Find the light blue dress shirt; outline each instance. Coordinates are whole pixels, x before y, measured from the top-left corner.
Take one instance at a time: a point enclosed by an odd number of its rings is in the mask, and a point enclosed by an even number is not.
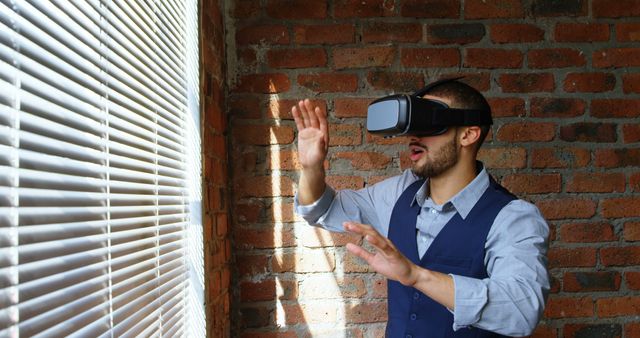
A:
[[[499,212],[487,236],[484,261],[489,278],[478,279],[454,275],[455,301],[453,330],[471,326],[509,336],[530,336],[542,314],[549,289],[546,254],[548,243],[549,228],[536,206],[520,199],[512,201]],[[396,201],[404,190],[419,178],[407,169],[401,174],[360,190],[341,190],[337,192],[328,186],[319,200],[309,205],[301,206],[295,197],[295,210],[310,224],[320,226],[331,231],[343,231],[342,222],[353,221],[372,225],[382,235],[387,236],[392,211]],[[489,185],[489,175],[483,167],[474,180],[446,203],[437,206],[428,195],[428,181],[416,193],[415,200],[422,208],[417,220],[417,243],[420,256],[424,254],[437,235],[452,217],[458,212],[464,220]]]

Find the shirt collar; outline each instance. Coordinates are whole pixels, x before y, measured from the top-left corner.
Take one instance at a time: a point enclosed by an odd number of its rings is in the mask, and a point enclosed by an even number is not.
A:
[[[451,204],[464,220],[489,186],[489,176],[482,162],[477,161],[477,167],[479,171],[474,180],[450,199],[450,200],[443,204],[444,206]],[[427,196],[429,196],[429,187],[428,180],[426,180],[416,193],[411,204],[416,203],[421,207],[424,207],[426,202],[428,205],[434,205]],[[427,202],[428,199],[430,203]]]

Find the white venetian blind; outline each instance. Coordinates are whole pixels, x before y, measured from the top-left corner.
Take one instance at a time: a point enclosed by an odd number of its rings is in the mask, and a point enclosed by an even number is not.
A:
[[[196,0],[41,0],[0,0],[0,337],[65,337],[201,336],[204,331],[202,304],[200,194],[198,98],[197,21]]]

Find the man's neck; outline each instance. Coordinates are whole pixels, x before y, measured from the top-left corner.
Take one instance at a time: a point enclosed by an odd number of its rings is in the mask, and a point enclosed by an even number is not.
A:
[[[477,168],[475,160],[474,160],[469,163],[459,161],[456,165],[440,175],[429,179],[429,194],[434,203],[438,205],[444,204],[474,180],[477,174]]]

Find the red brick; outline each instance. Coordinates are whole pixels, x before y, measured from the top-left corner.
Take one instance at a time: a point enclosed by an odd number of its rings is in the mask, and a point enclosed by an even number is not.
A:
[[[306,249],[293,252],[277,253],[272,256],[271,261],[271,265],[274,272],[292,272],[307,273],[311,272],[315,273],[320,272],[332,272],[335,267],[335,259],[333,253],[322,249]]]
[[[402,2],[401,13],[402,17],[431,18],[460,18],[460,0],[406,0]]]
[[[371,0],[367,1],[355,0],[338,0],[333,3],[334,9],[334,17],[339,18],[356,18],[389,16],[393,14],[393,3],[389,3],[383,0]]]
[[[334,115],[339,118],[348,117],[367,117],[367,112],[368,106],[375,98],[336,98],[334,101]]]
[[[600,258],[603,265],[608,266],[619,266],[640,265],[640,246],[626,246],[624,247],[605,247],[600,250]]]
[[[617,23],[616,26],[616,31],[617,41],[622,42],[635,42],[640,41],[640,23]]]
[[[621,149],[597,149],[595,152],[595,164],[597,167],[612,168],[618,168],[632,166],[640,166],[640,148],[625,148]]]
[[[401,51],[401,62],[403,66],[408,67],[456,67],[460,65],[460,53],[458,49],[452,48],[403,48]]]
[[[270,74],[250,74],[241,76],[235,90],[239,92],[270,94],[285,92],[289,90],[291,85],[288,77],[286,74],[278,73],[274,73]]]
[[[567,192],[598,192],[602,193],[609,192],[625,192],[625,177],[623,173],[575,173],[572,178],[567,184],[566,188]]]
[[[537,325],[533,333],[530,337],[531,338],[557,338],[558,334],[557,329],[543,324],[538,324],[540,325]]]
[[[582,168],[588,165],[590,161],[590,153],[588,149],[572,148],[565,148],[557,147],[555,148],[537,148],[531,150],[532,168]]]
[[[521,51],[513,49],[498,49],[476,48],[468,48],[466,51],[466,55],[464,65],[465,67],[489,69],[502,68],[521,68],[523,63],[523,54]]]
[[[531,24],[492,24],[490,27],[490,31],[491,41],[494,43],[522,43],[543,41],[545,33],[543,29]]]
[[[259,145],[282,144],[289,144],[293,142],[294,138],[294,132],[293,128],[286,126],[262,125],[245,125],[241,128],[235,129],[233,132],[234,139],[243,144]]]
[[[485,28],[483,24],[477,23],[462,23],[460,24],[433,24],[427,26],[427,41],[431,44],[437,45],[438,44],[466,44],[478,42],[485,36]]]
[[[601,200],[601,213],[603,217],[610,218],[636,217],[640,216],[640,197],[622,197],[620,198],[613,198]]]
[[[333,25],[304,25],[294,26],[293,31],[294,38],[293,39],[296,44],[343,44],[355,42],[355,26],[351,24],[335,24]]]
[[[329,124],[329,131],[330,136],[329,145],[332,146],[337,146],[360,145],[362,142],[362,128],[360,125],[342,124]]]
[[[395,56],[395,48],[391,47],[359,47],[355,48],[338,48],[334,49],[332,54],[334,69],[355,68],[378,67],[387,67],[393,63]]]
[[[478,155],[478,159],[484,163],[487,168],[522,168],[526,167],[527,152],[524,148],[512,147],[506,148],[481,148]]]
[[[289,177],[283,176],[274,177],[270,176],[256,176],[254,177],[247,177],[238,185],[236,190],[240,197],[265,197],[288,196],[293,196],[293,182]]]
[[[523,122],[521,123],[512,123],[503,125],[498,131],[497,134],[496,139],[500,141],[515,142],[547,142],[554,139],[556,126],[555,124],[546,122],[542,123]]]
[[[319,74],[303,74],[299,75],[297,80],[300,85],[307,88],[312,91],[319,93],[332,92],[354,92],[357,90],[358,80],[357,75],[353,74],[327,73],[321,73]]]
[[[531,13],[534,18],[545,17],[571,17],[586,16],[588,13],[588,6],[587,1],[583,0],[571,1],[538,0],[537,0],[532,3]]]
[[[504,74],[500,75],[498,82],[503,92],[512,93],[548,92],[552,92],[555,88],[555,83],[553,74],[547,73],[518,73],[514,74]]]
[[[303,19],[322,19],[327,17],[327,2],[315,1],[310,2],[305,0],[269,0],[266,5],[266,11],[270,17],[278,19],[294,19],[298,20]]]
[[[268,215],[267,220],[272,222],[287,223],[295,222],[304,221],[301,217],[294,213],[294,207],[293,202],[274,201],[268,209],[267,212]]]
[[[640,93],[640,73],[635,73],[633,74],[624,74],[622,75],[623,85],[623,90],[625,94],[634,93]]]
[[[234,219],[236,222],[247,223],[254,223],[259,221],[262,216],[262,212],[264,208],[263,203],[256,201],[243,201],[245,202],[234,204]]]
[[[626,222],[624,225],[623,232],[624,240],[627,241],[640,241],[640,222]]]
[[[525,101],[520,98],[486,98],[491,108],[493,117],[515,117],[524,116],[526,112],[525,109]]]
[[[544,313],[546,318],[566,318],[589,317],[594,315],[594,308],[593,299],[590,297],[582,297],[578,298],[568,297],[551,297],[549,299]]]
[[[255,26],[250,26],[238,29],[236,33],[236,41],[239,46],[254,44],[279,44],[281,45],[290,43],[290,39],[287,27],[283,25],[257,25]]]
[[[582,116],[585,111],[586,105],[584,101],[580,99],[566,98],[551,98],[535,97],[531,99],[531,116],[547,118],[552,117],[564,117],[562,118]]]
[[[625,337],[640,337],[640,323],[626,323],[625,326]]]
[[[537,68],[541,69],[550,68],[581,67],[587,63],[582,51],[565,48],[554,48],[552,49],[541,49],[529,51],[527,58],[528,58],[528,66],[531,68]]]
[[[268,170],[298,170],[302,169],[302,168],[298,160],[298,154],[296,150],[272,150],[267,153],[267,158],[266,163]]]
[[[422,74],[403,72],[404,73],[381,71],[373,71],[368,74],[367,80],[372,87],[377,90],[389,90],[397,92],[412,92],[424,86],[424,80]]]
[[[562,199],[547,199],[536,202],[537,205],[547,220],[568,219],[587,219],[595,215],[596,211],[596,203],[590,199],[574,198],[566,198]]]
[[[600,118],[611,118],[640,117],[640,100],[636,99],[594,99],[591,103],[591,115]]]
[[[563,333],[563,337],[568,338],[594,337],[622,338],[622,328],[621,324],[616,323],[614,324],[568,324],[564,325]]]
[[[593,17],[598,18],[609,18],[632,17],[636,17],[640,16],[640,1],[634,0],[620,0],[613,2],[605,0],[593,0],[592,5]]]
[[[616,142],[617,136],[616,124],[608,123],[595,123],[583,122],[581,123],[575,123],[561,126],[560,131],[560,139],[569,142]]]
[[[332,274],[312,274],[299,282],[299,293],[301,298],[308,299],[328,299],[335,298],[339,299],[348,298],[362,298],[366,293],[365,283],[363,279],[359,277],[345,277],[339,278]]]
[[[267,117],[274,119],[279,119],[294,120],[291,112],[292,107],[298,105],[299,100],[285,99],[270,99],[268,103],[267,112]],[[310,99],[312,106],[320,108],[321,112],[327,117],[327,105],[325,100],[321,99]]]
[[[257,277],[266,274],[268,271],[268,256],[261,254],[253,255],[255,254],[235,254],[236,262],[240,278],[245,277]]]
[[[569,223],[561,225],[559,233],[563,242],[573,243],[574,242],[582,243],[597,242],[602,242],[613,241],[617,239],[613,230],[613,226],[609,223]]]
[[[522,193],[527,194],[535,194],[560,192],[562,180],[560,174],[555,173],[553,174],[512,174],[505,176],[502,180],[501,184],[510,191],[516,194]]]
[[[238,47],[236,51],[238,64],[239,69],[243,69],[246,71],[256,71],[256,68],[259,62],[257,56],[256,51],[250,47]]]
[[[605,291],[616,291],[620,289],[621,277],[619,272],[608,271],[594,272],[588,271],[590,272],[565,272],[563,278],[563,290],[569,292],[582,292]]]
[[[594,72],[590,73],[570,73],[565,77],[564,84],[564,92],[580,92],[597,93],[610,91],[614,89],[616,82],[615,75],[610,73],[597,73]]]
[[[626,297],[620,297],[602,298],[596,300],[597,313],[599,317],[607,317],[630,316],[637,316],[640,312],[640,296],[628,296]]]
[[[284,322],[288,325],[294,325],[302,323],[309,324],[321,324],[330,323],[335,326],[337,320],[338,302],[316,301],[315,302],[303,303],[304,304],[296,303],[283,305],[281,310],[277,310],[276,315],[276,322]],[[281,315],[284,318],[280,318]]]
[[[320,48],[301,49],[297,48],[295,49],[281,49],[283,50],[272,49],[267,51],[268,66],[272,68],[300,68],[323,67],[327,65],[327,56],[324,50]]]
[[[491,86],[491,74],[488,72],[471,73],[459,72],[453,72],[451,73],[442,73],[438,76],[434,78],[430,78],[429,82],[442,79],[461,78],[457,80],[468,85],[474,88],[479,91],[483,92],[489,90]]]
[[[262,11],[260,3],[260,0],[247,0],[243,1],[234,3],[233,14],[234,18],[242,19],[246,19],[259,17]]]
[[[481,19],[504,18],[524,18],[524,10],[522,1],[508,0],[467,0],[464,4],[464,19]]]
[[[404,42],[418,42],[422,40],[422,25],[417,23],[391,23],[376,21],[366,23],[363,28],[362,39],[363,43],[380,42],[387,43],[390,41],[394,41],[395,43]]]
[[[360,176],[328,176],[326,179],[326,183],[332,187],[337,190],[345,189],[356,190],[364,188],[364,179]]]
[[[256,282],[247,281],[240,283],[240,302],[250,302],[275,300],[276,296],[276,283],[274,279],[268,279]]]
[[[631,174],[629,182],[629,185],[632,191],[636,192],[640,192],[640,172],[636,173]]]
[[[571,248],[561,248],[558,247],[554,248],[550,248],[548,252],[549,265],[549,269],[568,267],[594,267],[596,264],[596,249],[587,247]]]
[[[625,282],[628,288],[632,290],[640,290],[640,271],[625,271],[624,276]]]
[[[228,111],[229,115],[239,118],[256,119],[260,118],[261,114],[260,100],[257,97],[253,96],[244,95],[240,96],[235,95],[231,95],[228,100]]]
[[[636,124],[626,124],[622,126],[624,143],[635,143],[640,142],[640,125]]]
[[[346,159],[350,161],[353,169],[358,170],[385,169],[391,162],[391,157],[385,155],[378,152],[339,152],[334,155],[334,159]]]
[[[381,301],[382,302],[361,303],[353,304],[349,304],[345,306],[345,316],[348,320],[348,323],[356,324],[360,323],[364,323],[385,322],[387,319],[387,302]]]
[[[592,61],[593,67],[600,68],[614,68],[635,67],[640,66],[640,48],[613,48],[609,49],[598,50],[593,52]]]
[[[374,272],[373,268],[370,267],[365,261],[361,259],[357,256],[350,254],[345,254],[340,257],[342,260],[341,265],[343,269],[342,270],[346,273],[352,273],[350,272],[361,273]]]
[[[604,23],[558,23],[555,27],[554,35],[557,42],[595,42],[608,41],[610,37],[610,32],[609,25]]]

